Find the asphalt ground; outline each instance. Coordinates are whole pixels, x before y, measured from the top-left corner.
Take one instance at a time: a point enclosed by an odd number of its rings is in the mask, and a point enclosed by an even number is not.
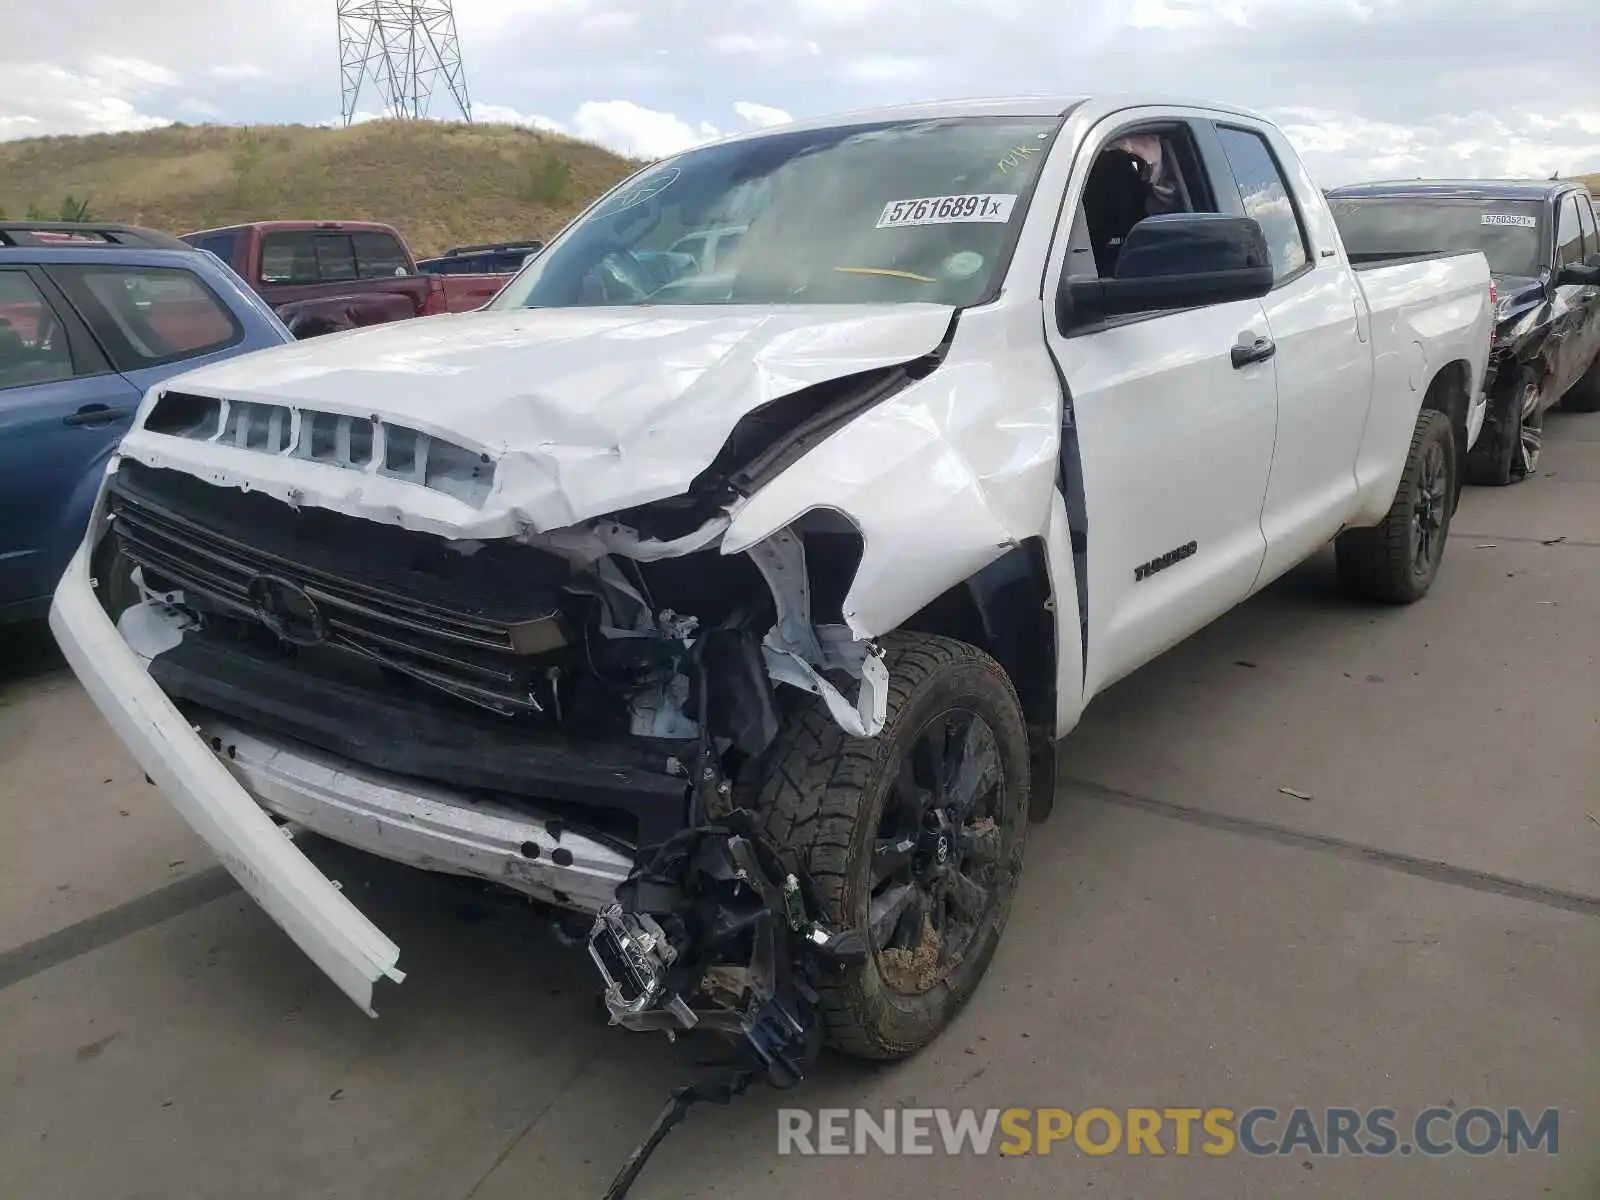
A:
[[[636,1198],[872,1195],[880,1200],[984,1195],[1209,1200],[1290,1196],[1595,1200],[1600,1194],[1600,688],[1600,417],[1550,414],[1541,476],[1513,489],[1467,491],[1434,593],[1407,610],[1379,610],[1336,599],[1323,555],[1097,700],[1067,745],[1067,774],[1053,819],[1031,830],[1023,883],[1004,942],[979,993],[937,1045],[906,1064],[876,1068],[829,1057],[795,1093],[759,1088],[730,1108],[700,1108],[662,1146],[633,1191]],[[590,964],[518,904],[498,904],[463,886],[324,845],[315,852],[356,903],[400,944],[407,981],[381,991],[377,1021],[358,1012],[235,887],[106,729],[39,626],[0,632],[0,1195],[20,1200],[369,1197],[375,1200],[501,1200],[598,1196],[687,1070],[681,1046],[604,1026]],[[1559,1147],[1483,1154],[1244,1153],[1177,1153],[1168,1124],[1164,1154],[1089,1153],[1072,1137],[1028,1154],[890,1155],[779,1154],[779,1108],[989,1108],[1275,1110],[1254,1140],[1281,1143],[1291,1109],[1393,1107],[1402,1143],[1423,1109],[1558,1112]]]

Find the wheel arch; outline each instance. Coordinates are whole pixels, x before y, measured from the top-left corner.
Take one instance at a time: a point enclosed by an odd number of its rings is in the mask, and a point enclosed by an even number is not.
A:
[[[1053,744],[1057,710],[1057,645],[1052,587],[1043,538],[1028,538],[922,607],[900,625],[903,630],[951,637],[983,649],[1004,668],[1020,699],[1034,751]]]
[[[1471,365],[1463,358],[1446,364],[1434,375],[1424,396],[1421,409],[1443,412],[1450,420],[1461,458],[1466,454],[1467,424],[1472,395],[1473,374]]]

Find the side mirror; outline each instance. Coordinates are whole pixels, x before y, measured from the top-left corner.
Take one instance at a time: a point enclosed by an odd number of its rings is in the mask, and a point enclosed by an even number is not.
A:
[[[1183,213],[1149,216],[1132,227],[1121,248],[1114,278],[1065,282],[1057,298],[1058,322],[1063,329],[1113,316],[1157,310],[1172,310],[1258,298],[1270,292],[1275,277],[1263,229],[1254,218],[1212,214]]]
[[[1556,274],[1556,285],[1594,286],[1600,285],[1600,263],[1586,262],[1582,264],[1568,264],[1561,267]]]

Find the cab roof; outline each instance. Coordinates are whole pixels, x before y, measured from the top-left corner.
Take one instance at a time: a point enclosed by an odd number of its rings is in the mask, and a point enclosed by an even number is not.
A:
[[[1580,180],[1476,179],[1423,179],[1417,180],[1375,181],[1330,188],[1326,194],[1331,198],[1376,198],[1393,196],[1446,197],[1451,198],[1538,201],[1553,198],[1569,191],[1585,189]]]

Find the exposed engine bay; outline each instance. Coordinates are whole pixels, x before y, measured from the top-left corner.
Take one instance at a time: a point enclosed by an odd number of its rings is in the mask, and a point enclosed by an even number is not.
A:
[[[879,648],[816,616],[843,600],[839,586],[813,594],[807,559],[850,563],[851,533],[830,522],[781,531],[736,557],[703,552],[727,524],[715,518],[667,542],[613,519],[516,542],[456,542],[209,484],[187,475],[125,462],[109,492],[110,531],[127,571],[119,627],[173,696],[383,765],[409,749],[412,769],[442,780],[476,772],[492,785],[494,751],[479,740],[472,762],[427,754],[427,747],[497,723],[520,746],[542,737],[624,739],[677,787],[679,804],[666,795],[640,795],[635,824],[612,829],[636,854],[633,868],[587,936],[612,1023],[634,1030],[717,1035],[734,1048],[728,1064],[712,1077],[681,1088],[607,1194],[624,1195],[658,1141],[699,1100],[727,1102],[760,1078],[782,1088],[800,1082],[822,1045],[817,986],[864,960],[868,947],[858,934],[829,928],[802,865],[785,863],[732,793],[739,766],[758,757],[778,733],[778,683],[817,695],[846,733],[872,737],[884,724],[888,682]],[[434,738],[371,723],[388,693],[407,699],[412,720],[432,713]],[[314,696],[350,712],[317,716]],[[364,713],[369,726],[353,736],[337,732]],[[854,702],[842,693],[849,676],[859,681]],[[502,783],[513,783],[518,767],[508,761]]]
[[[147,603],[123,614],[124,635],[148,656],[164,687],[200,704],[404,774],[516,792],[526,762],[496,764],[495,745],[514,755],[541,741],[622,745],[631,763],[673,778],[700,798],[699,812],[726,807],[738,765],[762,753],[778,729],[777,682],[819,696],[843,729],[856,736],[874,736],[884,721],[887,678],[876,646],[856,639],[837,618],[845,584],[859,553],[859,538],[837,518],[781,530],[741,555],[723,556],[710,547],[727,522],[718,516],[671,540],[653,539],[615,518],[519,540],[457,542],[208,483],[189,475],[124,461],[108,494],[111,529]],[[386,698],[409,705],[404,747],[371,724],[365,737],[331,737],[337,727],[292,713],[321,702],[301,694],[313,680],[322,694],[360,694],[366,719],[375,722]],[[642,828],[614,830],[632,846],[660,840],[693,815],[678,807]],[[425,745],[460,740],[468,728],[479,734],[473,763],[427,759]],[[152,602],[164,619],[162,630],[148,632]],[[241,685],[230,698],[219,694],[230,675]],[[825,570],[813,586],[808,553]],[[284,701],[269,717],[273,691]]]

